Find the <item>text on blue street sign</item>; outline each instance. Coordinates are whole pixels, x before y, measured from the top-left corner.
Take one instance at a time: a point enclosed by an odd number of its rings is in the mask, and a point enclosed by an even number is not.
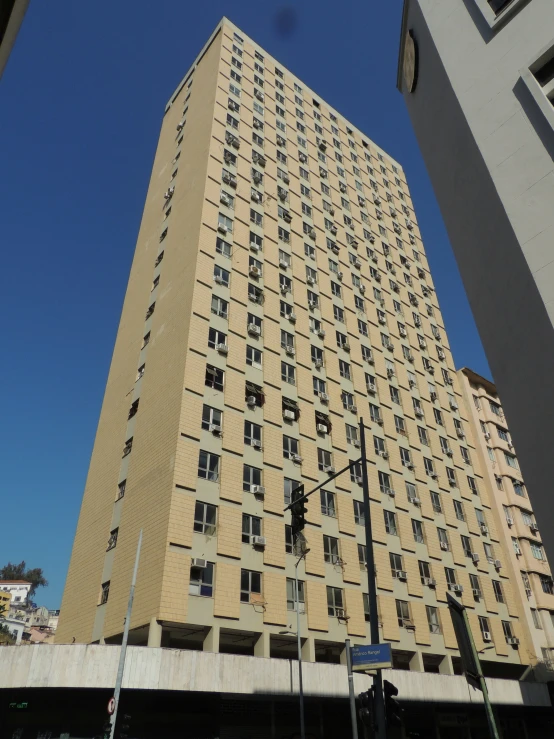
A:
[[[392,666],[391,647],[389,643],[371,645],[355,646],[351,648],[352,669],[356,671],[364,671],[374,669],[387,668]]]

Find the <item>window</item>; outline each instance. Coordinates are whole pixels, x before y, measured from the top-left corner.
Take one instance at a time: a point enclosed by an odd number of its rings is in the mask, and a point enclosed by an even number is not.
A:
[[[540,629],[542,630],[543,628],[541,620],[537,610],[533,608],[530,608],[533,621],[535,628]]]
[[[426,606],[426,611],[429,630],[431,634],[440,634],[441,631],[438,614],[438,609],[433,606]]]
[[[229,288],[230,280],[230,272],[224,269],[216,264],[214,267],[214,280],[215,282]]]
[[[194,523],[193,530],[196,532],[210,536],[214,536],[216,529],[216,513],[217,509],[215,505],[197,501],[195,505]]]
[[[420,577],[423,584],[425,579],[431,579],[431,571],[429,563],[424,561],[420,561],[418,562]]]
[[[347,443],[352,444],[358,446],[358,428],[349,424],[345,424],[346,429],[346,433]]]
[[[500,581],[492,580],[494,594],[497,602],[501,603],[505,603],[501,582]]]
[[[218,237],[216,241],[216,252],[226,257],[230,258],[232,251],[231,244]]]
[[[468,485],[473,494],[477,495],[478,494],[478,490],[476,482],[474,478],[470,476],[467,476]]]
[[[446,530],[441,528],[437,528],[437,531],[440,545],[442,550],[449,551],[450,547]]]
[[[285,525],[285,553],[292,554],[294,553],[294,545],[292,531],[292,525]]]
[[[262,369],[262,351],[254,347],[247,345],[246,350],[246,364],[254,368],[258,369]]]
[[[448,586],[450,588],[453,586],[457,585],[456,576],[455,570],[451,568],[447,567],[444,568],[445,571],[445,575]]]
[[[339,322],[344,323],[344,310],[339,307],[335,305],[333,307],[333,311],[335,320]]]
[[[326,391],[326,386],[325,381],[315,377],[312,378],[313,383],[313,387],[314,395],[318,395],[321,393],[325,393]]]
[[[402,556],[391,552],[389,554],[389,558],[391,569],[392,577],[397,578],[399,572],[403,571]]]
[[[381,416],[379,407],[375,405],[370,403],[369,405],[370,417],[372,421],[376,423],[380,423],[381,421]]]
[[[355,523],[361,525],[365,526],[365,519],[364,506],[363,501],[353,500],[354,513],[354,517]]]
[[[116,547],[118,535],[118,528],[116,528],[110,532],[110,535],[106,551],[110,551],[112,549]]]
[[[320,493],[321,509],[321,514],[331,517],[336,517],[335,494],[332,492],[321,489]]]
[[[403,418],[395,415],[394,418],[395,424],[395,428],[398,434],[406,435],[406,429],[405,422]]]
[[[407,468],[413,467],[410,451],[403,447],[399,447],[401,462],[402,466],[409,467]]]
[[[101,584],[101,591],[99,605],[101,605],[105,604],[108,600],[109,596],[110,585],[110,581],[109,580]]]
[[[512,543],[513,548],[516,555],[516,556],[520,556],[522,553],[519,543],[518,539],[514,537],[511,537]]]
[[[371,621],[370,620],[369,595],[366,592],[362,593],[363,598],[363,602],[364,612],[365,621],[367,622]]]
[[[401,627],[405,627],[411,625],[411,621],[408,602],[400,600],[396,600],[396,609],[398,620],[398,625]]]
[[[289,505],[292,499],[291,497],[292,491],[299,487],[300,483],[298,481],[290,479],[285,477],[284,480],[284,504]]]
[[[299,610],[301,613],[305,611],[305,592],[304,581],[298,580],[298,599],[296,592],[296,580],[292,578],[287,578],[286,582],[287,598],[287,610],[292,611],[296,611],[296,605],[297,599],[299,604]]]
[[[344,615],[343,593],[341,589],[335,587],[327,586],[327,595],[328,615],[335,617],[343,617]]]
[[[336,297],[341,297],[341,287],[338,283],[331,281],[331,290],[332,294]],[[344,322],[344,313],[341,309],[334,305],[334,310],[335,318]],[[342,318],[340,319],[337,318],[337,311],[340,311],[342,314]]]
[[[433,461],[430,459],[424,457],[423,460],[426,473],[428,476],[435,477],[436,475],[434,469]]]
[[[392,402],[400,405],[400,395],[399,391],[396,387],[392,386],[389,386],[390,393],[390,397]]]
[[[281,377],[282,381],[286,382],[292,385],[295,385],[295,367],[283,361],[281,363]]]
[[[454,469],[447,467],[446,468],[447,476],[449,484],[454,487],[455,486],[457,486],[456,474]]]
[[[488,618],[479,615],[479,625],[482,637],[485,638],[486,636],[488,640],[490,640],[490,636],[489,623]]]
[[[412,528],[414,539],[418,543],[424,543],[423,526],[421,521],[412,518]]]
[[[424,445],[429,446],[429,439],[428,434],[425,428],[421,427],[418,426],[418,435],[420,442]]]
[[[216,349],[220,345],[226,346],[226,334],[210,327],[208,337],[208,348]]]
[[[214,569],[214,563],[208,561],[206,567],[191,567],[190,571],[189,588],[189,594],[192,595],[207,597],[213,597]]]
[[[504,451],[504,455],[505,459],[507,465],[515,469],[518,469],[518,466],[516,457]]]
[[[548,576],[543,575],[539,575],[539,580],[540,578],[541,585],[543,592],[547,594],[554,595],[554,584],[552,578]]]
[[[464,521],[465,520],[465,516],[463,508],[463,504],[459,501],[457,500],[453,500],[453,502],[455,514],[458,520]]]
[[[294,457],[299,455],[299,443],[297,439],[284,435],[283,436],[283,457],[286,459],[291,459]]]
[[[313,260],[315,260],[316,256],[315,247],[312,246],[308,244],[304,244],[304,252],[307,257]]]
[[[465,464],[470,464],[470,458],[468,449],[464,447],[460,446],[460,450],[462,458]]]
[[[243,569],[241,571],[241,589],[240,598],[241,602],[250,603],[252,595],[261,595],[261,573]]]
[[[244,444],[252,446],[252,442],[257,442],[261,445],[262,435],[262,428],[260,425],[253,423],[249,421],[245,421],[244,426]]]
[[[525,497],[525,492],[524,487],[522,483],[518,481],[513,479],[512,482],[513,487],[514,491],[515,494],[521,497]]]
[[[327,535],[323,535],[324,557],[324,561],[328,563],[335,564],[340,564],[339,547],[338,539]]]
[[[432,492],[430,493],[433,510],[437,513],[442,513],[442,507],[440,498],[440,494],[436,492]]]
[[[212,407],[205,404],[204,403],[203,408],[201,428],[205,430],[211,431],[213,426],[221,428],[222,424],[222,411]]]
[[[394,512],[385,509],[383,510],[385,526],[386,533],[396,536],[398,535],[397,527],[396,522],[396,516]]]
[[[207,451],[201,450],[199,455],[198,472],[198,477],[211,481],[217,481],[219,476],[219,468],[220,458],[219,456]]]
[[[253,536],[261,536],[261,518],[249,515],[243,513],[242,518],[242,542],[244,543],[251,544]]]
[[[473,553],[471,543],[471,541],[469,537],[462,535],[461,536],[461,540],[463,549],[466,556],[471,558]]]
[[[530,542],[530,546],[531,552],[534,558],[538,560],[544,560],[545,558],[544,552],[542,546],[533,542]]]
[[[434,417],[437,424],[442,425],[444,425],[442,413],[439,409],[435,408],[433,408]]]
[[[350,364],[346,362],[343,360],[339,360],[339,370],[340,376],[346,379],[351,379],[351,377]]]

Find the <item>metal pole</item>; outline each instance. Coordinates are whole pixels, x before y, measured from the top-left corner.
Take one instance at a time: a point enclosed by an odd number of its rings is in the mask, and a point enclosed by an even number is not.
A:
[[[296,604],[297,630],[297,642],[298,664],[299,694],[300,720],[300,727],[301,739],[305,739],[305,726],[304,703],[303,685],[302,664],[301,644],[300,625],[300,610],[299,591],[298,568],[299,563],[304,557],[306,552],[303,552],[296,562],[295,569]]]
[[[364,510],[366,545],[369,608],[370,622],[370,638],[372,644],[379,644],[379,630],[374,558],[369,496],[369,484],[367,468],[367,459],[365,437],[365,429],[363,419],[360,419],[359,427],[360,431],[362,480],[363,486]],[[373,680],[374,694],[375,722],[376,722],[375,733],[376,739],[386,739],[386,722],[381,669],[377,669]]]
[[[353,680],[350,640],[346,639],[345,643],[346,647],[347,665],[349,688],[350,707],[352,727],[352,739],[358,739],[357,719],[355,697]]]
[[[499,735],[494,715],[487,688],[485,679],[483,675],[480,663],[479,655],[476,649],[472,633],[465,607],[463,610],[463,617],[469,637],[469,640],[476,665],[477,664],[479,672],[478,678],[483,697],[487,720],[491,739],[499,739]]]
[[[142,539],[142,528],[140,532],[137,546],[136,555],[126,615],[124,623],[124,628],[115,688],[114,692],[115,706],[114,712],[110,718],[111,724],[110,739],[113,739],[115,730],[119,705],[119,700],[123,677],[130,622],[139,562]]]

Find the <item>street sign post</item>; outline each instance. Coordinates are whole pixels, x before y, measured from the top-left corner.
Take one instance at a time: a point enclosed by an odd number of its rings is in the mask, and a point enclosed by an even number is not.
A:
[[[358,646],[351,647],[352,669],[355,671],[359,671],[363,672],[375,669],[390,668],[392,664],[391,646],[387,643]]]

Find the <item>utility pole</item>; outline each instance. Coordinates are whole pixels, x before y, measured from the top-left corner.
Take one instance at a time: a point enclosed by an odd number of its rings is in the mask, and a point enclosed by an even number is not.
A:
[[[142,540],[142,528],[140,532],[137,546],[135,562],[129,596],[127,611],[124,624],[124,628],[115,688],[114,692],[115,708],[113,713],[110,718],[111,724],[110,739],[114,739],[115,728],[116,724],[119,705],[119,701],[123,677],[130,622],[136,582],[139,563]]]
[[[309,550],[304,549],[298,559],[295,565],[295,577],[296,599],[296,613],[297,623],[296,627],[297,635],[298,673],[299,685],[300,728],[301,739],[305,739],[305,724],[304,701],[303,685],[301,641],[300,628],[300,608],[299,591],[298,568],[299,563],[306,555]],[[300,541],[299,537],[296,541]]]
[[[360,430],[361,458],[365,526],[367,567],[370,625],[370,634],[371,644],[379,644],[379,630],[374,558],[369,495],[369,484],[367,466],[367,458],[365,438],[365,428],[363,419],[360,419],[359,430]],[[377,669],[373,680],[375,716],[375,739],[386,739],[386,720],[383,690],[382,673],[381,669]]]

